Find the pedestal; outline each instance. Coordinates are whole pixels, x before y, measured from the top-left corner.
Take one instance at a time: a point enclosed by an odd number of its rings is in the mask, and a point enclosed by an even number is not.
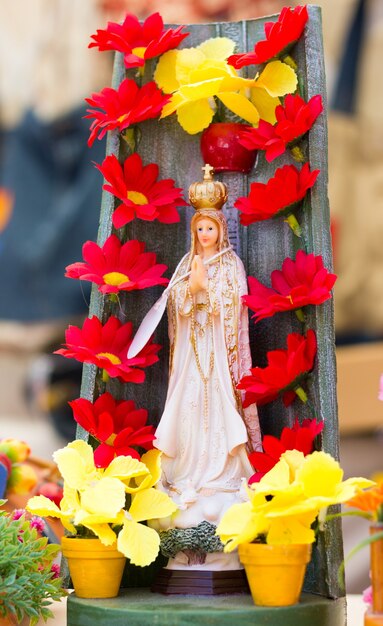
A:
[[[68,598],[67,607],[67,626],[141,626],[212,626],[273,626],[279,624],[286,626],[346,626],[346,603],[345,598],[333,600],[310,594],[302,594],[300,604],[287,607],[273,608],[257,607],[253,604],[250,595],[225,595],[213,597],[191,596],[176,596],[171,598],[145,590],[123,590],[117,598],[94,600],[80,599],[73,595]]]

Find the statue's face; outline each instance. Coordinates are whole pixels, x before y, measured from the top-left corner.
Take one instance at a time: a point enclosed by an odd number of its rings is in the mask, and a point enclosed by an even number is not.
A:
[[[216,223],[212,220],[208,218],[203,218],[197,221],[196,230],[197,236],[199,243],[203,249],[207,249],[213,247],[217,243],[219,235],[219,229]]]

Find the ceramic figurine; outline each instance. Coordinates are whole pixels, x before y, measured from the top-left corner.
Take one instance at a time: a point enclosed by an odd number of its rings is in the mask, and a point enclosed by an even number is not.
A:
[[[178,265],[171,283],[186,274],[191,273],[169,290],[168,312],[170,351],[169,385],[165,407],[156,432],[155,446],[162,451],[163,487],[181,508],[173,520],[176,528],[190,528],[204,521],[217,525],[225,510],[241,498],[242,479],[248,479],[253,472],[247,456],[249,450],[261,449],[259,423],[255,404],[243,410],[241,393],[236,389],[237,382],[251,367],[248,327],[248,314],[240,296],[247,294],[246,274],[242,262],[230,246],[225,216],[221,209],[227,198],[226,185],[213,179],[211,166],[205,166],[204,181],[190,186],[189,198],[196,211],[191,221],[191,248]],[[232,555],[221,555],[234,569]]]

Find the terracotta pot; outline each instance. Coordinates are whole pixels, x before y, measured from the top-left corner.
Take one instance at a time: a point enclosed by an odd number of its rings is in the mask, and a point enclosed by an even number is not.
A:
[[[383,626],[383,539],[381,539],[370,543],[370,565],[371,573],[372,595],[372,607],[365,614],[364,622],[365,626]],[[370,535],[374,535],[374,534],[383,532],[383,523],[378,523],[370,526]]]
[[[204,161],[214,167],[216,172],[223,171],[236,171],[244,173],[248,173],[254,165],[256,157],[257,151],[250,151],[243,147],[238,141],[240,131],[244,130],[247,126],[243,124],[233,123],[212,123],[208,128],[203,131],[201,138],[201,151]]]
[[[111,546],[104,546],[99,539],[87,539],[72,537],[63,537],[61,541],[63,555],[67,559],[69,571],[76,595],[81,598],[110,598],[118,595],[126,558],[116,548],[115,544]]]
[[[298,603],[302,588],[306,567],[311,557],[312,544],[275,545],[248,543],[239,546],[238,551],[239,557],[245,569],[254,603],[260,606],[288,606]]]

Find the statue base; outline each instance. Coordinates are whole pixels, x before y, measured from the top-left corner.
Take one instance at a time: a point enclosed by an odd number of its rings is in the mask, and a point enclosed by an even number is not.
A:
[[[162,568],[159,572],[151,588],[152,592],[170,595],[184,594],[191,595],[204,595],[237,594],[250,593],[245,572],[243,569],[220,571],[198,570],[184,569],[186,570]]]
[[[267,626],[278,624],[285,626],[346,626],[346,598],[330,599],[318,595],[303,593],[298,604],[287,607],[258,607],[254,605],[250,595],[219,595],[215,597],[179,595],[171,597],[153,593],[144,589],[126,589],[120,591],[118,598],[106,599],[79,599],[73,593],[69,596],[67,604],[67,626],[126,626],[154,626],[197,626]]]

